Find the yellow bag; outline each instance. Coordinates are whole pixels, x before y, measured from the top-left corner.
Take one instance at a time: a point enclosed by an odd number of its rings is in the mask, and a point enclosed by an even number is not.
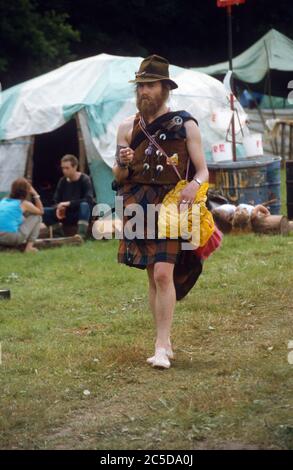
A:
[[[188,209],[188,215],[185,214],[185,219],[188,224],[188,233],[193,235],[188,238],[192,240],[192,244],[201,247],[205,245],[213,233],[215,228],[214,220],[212,214],[206,207],[207,193],[209,187],[209,183],[203,183],[198,190],[193,204]],[[177,232],[179,236],[184,236],[187,232],[182,224],[182,215],[178,209],[181,191],[190,183],[186,180],[180,180],[177,184],[175,188],[168,192],[164,198],[159,212],[158,225],[158,234],[159,238],[172,238],[172,234]],[[194,221],[199,221],[195,226]],[[200,229],[198,232],[198,226],[200,223]]]

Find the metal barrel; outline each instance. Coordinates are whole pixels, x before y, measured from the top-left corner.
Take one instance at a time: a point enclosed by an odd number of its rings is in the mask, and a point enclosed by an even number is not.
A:
[[[235,162],[228,161],[224,162],[208,162],[208,169],[213,175],[215,182],[215,189],[220,190],[225,197],[232,203],[237,205],[243,203],[255,205],[265,203],[271,199],[278,199],[269,207],[272,214],[278,214],[280,209],[280,166],[281,158],[272,156],[261,156],[242,159]]]
[[[268,194],[267,171],[266,164],[245,159],[234,162],[230,162],[208,163],[208,169],[216,172],[215,183],[215,188],[221,190],[222,194],[228,199],[230,203],[237,205],[241,203],[245,203],[255,205],[267,201]]]

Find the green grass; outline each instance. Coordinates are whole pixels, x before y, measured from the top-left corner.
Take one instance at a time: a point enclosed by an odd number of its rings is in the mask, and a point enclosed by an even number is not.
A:
[[[15,252],[0,252],[0,288],[11,288],[12,300],[0,302],[0,338],[2,346],[1,384],[0,447],[23,449],[55,448],[134,449],[225,448],[230,445],[263,448],[293,448],[292,393],[292,368],[287,359],[287,342],[293,339],[292,305],[293,237],[251,235],[226,236],[222,248],[205,263],[203,274],[187,298],[177,304],[172,335],[177,358],[170,370],[162,371],[152,369],[144,360],[153,352],[154,332],[151,316],[148,310],[146,272],[116,264],[117,241],[87,242],[83,247],[63,247],[26,255]],[[91,395],[85,396],[83,390],[89,390]]]

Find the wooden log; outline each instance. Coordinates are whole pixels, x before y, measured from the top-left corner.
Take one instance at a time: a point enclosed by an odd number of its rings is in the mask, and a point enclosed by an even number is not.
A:
[[[37,239],[34,244],[35,248],[48,248],[61,246],[66,245],[80,245],[83,243],[83,239],[80,236],[77,235],[69,237],[51,238]]]
[[[290,227],[289,222],[287,217],[280,215],[267,215],[269,216],[257,217],[251,221],[253,231],[257,233],[272,234],[277,234],[286,235],[290,232]]]

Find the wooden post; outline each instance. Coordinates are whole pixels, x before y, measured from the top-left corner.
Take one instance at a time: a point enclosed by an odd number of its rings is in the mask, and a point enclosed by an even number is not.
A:
[[[289,160],[292,160],[293,158],[293,123],[290,123],[289,128],[290,128],[289,139]]]
[[[281,166],[284,167],[285,163],[285,123],[282,122],[281,125],[281,160]]]
[[[30,145],[28,151],[26,164],[25,171],[24,175],[27,180],[31,183],[32,183],[33,175],[33,160],[34,146],[35,138],[36,137],[32,136]]]
[[[87,165],[86,154],[85,146],[79,119],[78,112],[75,116],[78,140],[79,150],[79,171],[85,174]]]

